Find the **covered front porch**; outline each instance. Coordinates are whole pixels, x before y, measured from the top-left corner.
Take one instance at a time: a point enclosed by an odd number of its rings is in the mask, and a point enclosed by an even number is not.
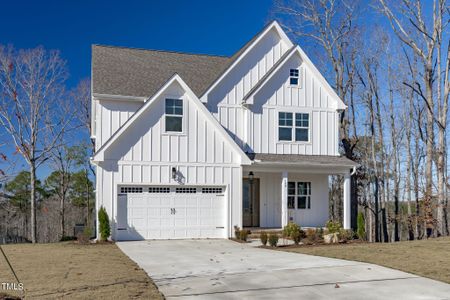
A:
[[[244,166],[243,174],[242,228],[262,228],[271,229],[282,228],[290,222],[294,222],[303,227],[323,227],[329,219],[329,175],[344,175],[343,195],[344,207],[344,228],[348,230],[351,226],[350,201],[350,176],[356,164],[352,161],[342,157],[323,156],[287,155],[265,154],[254,154],[252,166]]]

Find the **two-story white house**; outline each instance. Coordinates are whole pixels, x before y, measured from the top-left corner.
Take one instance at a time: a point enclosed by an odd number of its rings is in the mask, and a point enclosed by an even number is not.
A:
[[[92,136],[96,144],[96,152],[92,159],[97,169],[96,208],[105,207],[112,221],[112,238],[116,240],[198,238],[227,238],[234,234],[233,227],[281,228],[291,220],[303,226],[323,226],[329,218],[329,175],[344,174],[344,228],[350,228],[350,175],[356,163],[339,155],[339,116],[346,106],[299,46],[292,43],[277,22],[271,22],[232,57],[101,46],[92,46]]]

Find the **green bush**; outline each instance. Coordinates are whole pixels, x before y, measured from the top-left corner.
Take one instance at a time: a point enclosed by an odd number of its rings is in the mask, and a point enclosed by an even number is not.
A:
[[[297,231],[293,232],[291,237],[295,244],[296,245],[298,245],[300,243],[301,239],[301,235],[300,231]]]
[[[262,245],[266,246],[266,244],[267,246],[268,236],[266,232],[261,232],[260,236],[260,240],[262,244]]]
[[[248,233],[248,231],[246,230],[241,230],[239,234],[239,239],[243,241],[247,241]]]
[[[271,233],[268,238],[270,246],[272,247],[276,247],[278,243],[279,238],[277,234],[273,233]]]
[[[283,229],[283,233],[282,231],[283,237],[285,237],[292,238],[294,233],[296,232],[300,232],[301,229],[300,226],[293,222],[289,222]]]
[[[357,235],[360,240],[364,240],[366,239],[365,224],[364,216],[362,212],[360,212],[358,213],[357,222]]]
[[[341,231],[342,227],[340,223],[336,221],[329,220],[326,224],[326,227],[329,234],[338,233]]]
[[[106,241],[109,237],[111,233],[110,225],[109,221],[109,217],[104,207],[102,206],[99,210],[98,214],[99,226],[100,240],[102,241]]]

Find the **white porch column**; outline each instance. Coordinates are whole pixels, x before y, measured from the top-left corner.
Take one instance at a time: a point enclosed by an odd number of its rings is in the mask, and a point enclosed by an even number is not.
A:
[[[282,174],[281,193],[281,202],[282,208],[281,210],[282,214],[281,219],[282,223],[282,227],[286,226],[288,223],[288,199],[287,201],[288,196],[288,192],[287,188],[288,184],[288,172],[283,170]]]
[[[343,207],[344,211],[343,216],[343,225],[344,229],[351,229],[351,185],[350,174],[346,173],[344,176],[343,198]]]

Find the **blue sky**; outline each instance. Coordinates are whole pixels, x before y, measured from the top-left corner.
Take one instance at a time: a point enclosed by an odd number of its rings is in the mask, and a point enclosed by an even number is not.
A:
[[[3,1],[0,22],[0,44],[11,44],[18,48],[30,48],[41,45],[48,49],[59,49],[68,63],[69,70],[71,75],[68,82],[69,86],[76,85],[79,79],[90,76],[90,48],[92,44],[99,44],[211,54],[230,55],[236,51],[269,21],[269,12],[273,1],[263,0],[242,1],[237,0],[217,1],[136,1],[132,0],[120,1],[75,0],[43,1]]]
[[[90,76],[91,44],[98,44],[210,54],[223,55],[231,55],[261,30],[270,19],[271,0],[186,1],[140,1],[128,0],[124,1],[86,0],[47,0],[29,1],[6,1],[2,3],[0,22],[0,44],[6,45],[10,44],[17,48],[32,48],[43,45],[46,49],[58,49],[67,62],[70,75],[67,83],[69,88],[73,87],[82,79]],[[45,178],[51,170],[45,164],[38,172],[38,177]],[[26,164],[20,159],[16,169],[27,169]]]

